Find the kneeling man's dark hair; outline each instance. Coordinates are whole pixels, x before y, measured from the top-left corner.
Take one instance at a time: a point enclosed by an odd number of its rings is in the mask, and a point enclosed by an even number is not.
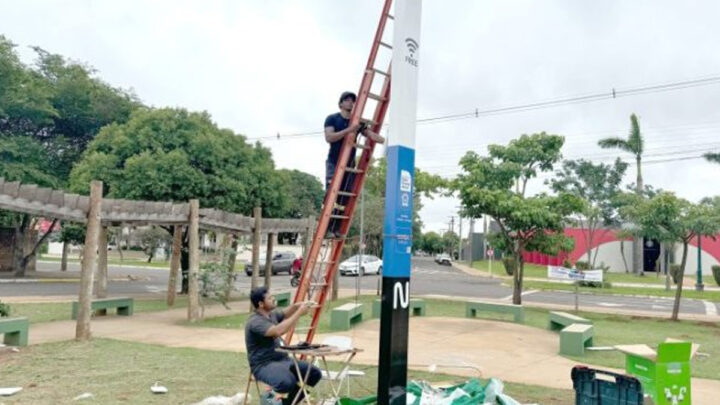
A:
[[[253,307],[257,309],[259,307],[259,303],[263,301],[268,291],[267,287],[263,286],[253,288],[250,294],[250,299],[253,306]]]

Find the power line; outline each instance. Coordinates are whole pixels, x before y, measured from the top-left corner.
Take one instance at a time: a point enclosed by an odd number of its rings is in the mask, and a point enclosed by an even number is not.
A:
[[[424,118],[416,120],[417,124],[431,124],[476,118],[483,116],[488,116],[529,111],[560,106],[606,100],[645,94],[650,94],[696,87],[720,84],[720,75],[651,85],[630,87],[625,89],[613,88],[607,91],[568,97],[551,99],[542,101],[485,109],[476,108],[471,111]],[[283,134],[277,133],[273,135],[246,138],[250,140],[296,138],[323,135],[324,131],[305,131],[295,133]]]

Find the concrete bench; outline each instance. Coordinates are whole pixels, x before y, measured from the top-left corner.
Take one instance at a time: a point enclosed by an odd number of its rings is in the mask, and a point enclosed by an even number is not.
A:
[[[524,323],[524,307],[521,305],[507,304],[483,302],[466,302],[466,317],[471,318],[476,316],[478,312],[482,311],[491,312],[495,312],[513,314],[514,322],[519,323]]]
[[[593,325],[585,324],[571,324],[560,331],[560,354],[572,356],[583,356],[586,347],[592,347],[593,343],[594,329]]]
[[[550,311],[549,316],[548,328],[551,330],[558,330],[562,329],[567,326],[574,324],[586,324],[591,325],[592,321],[586,319],[569,313],[564,312]]]
[[[278,293],[274,295],[276,300],[276,303],[277,307],[286,307],[290,305],[291,301],[291,293],[289,292],[281,292],[283,293]]]
[[[4,335],[3,344],[17,346],[27,346],[28,342],[28,338],[29,322],[27,317],[15,317],[13,318],[0,318],[0,334]]]
[[[346,330],[350,329],[351,325],[362,321],[362,304],[347,303],[331,310],[330,328],[333,330]]]
[[[101,311],[104,315],[108,309],[113,308],[117,308],[117,315],[128,316],[132,315],[134,302],[132,298],[124,297],[119,297],[115,298],[95,299],[91,301],[91,311]],[[72,319],[77,319],[79,303],[76,301],[72,303]]]
[[[426,312],[426,302],[422,299],[415,299],[411,298],[409,301],[409,305],[408,307],[409,311],[412,316],[425,316]],[[377,299],[373,302],[372,313],[372,318],[379,318],[381,313],[381,299]]]

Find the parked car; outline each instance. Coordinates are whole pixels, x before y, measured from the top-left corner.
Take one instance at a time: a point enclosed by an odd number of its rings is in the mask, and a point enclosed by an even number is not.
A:
[[[272,259],[272,274],[275,275],[282,272],[286,272],[291,275],[293,263],[297,256],[292,252],[277,252]],[[263,258],[259,260],[259,275],[264,276],[265,272],[265,259]],[[245,268],[245,272],[248,276],[252,276],[253,267],[252,265],[252,261],[247,261]]]
[[[440,254],[437,254],[435,258],[435,262],[442,265],[451,265],[451,259],[449,255],[444,253]]]
[[[344,276],[347,275],[382,274],[382,260],[375,256],[371,255],[363,255],[361,260],[358,254],[342,262],[339,267],[340,274]]]

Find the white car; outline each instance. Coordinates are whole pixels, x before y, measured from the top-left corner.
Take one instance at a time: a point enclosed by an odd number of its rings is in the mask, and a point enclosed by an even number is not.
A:
[[[380,274],[382,273],[382,260],[375,256],[369,255],[362,255],[362,259],[360,259],[359,255],[355,255],[344,261],[340,264],[339,269],[341,275],[351,275]]]
[[[442,254],[438,254],[435,258],[435,262],[442,265],[451,265],[451,260],[450,256],[444,253]]]

